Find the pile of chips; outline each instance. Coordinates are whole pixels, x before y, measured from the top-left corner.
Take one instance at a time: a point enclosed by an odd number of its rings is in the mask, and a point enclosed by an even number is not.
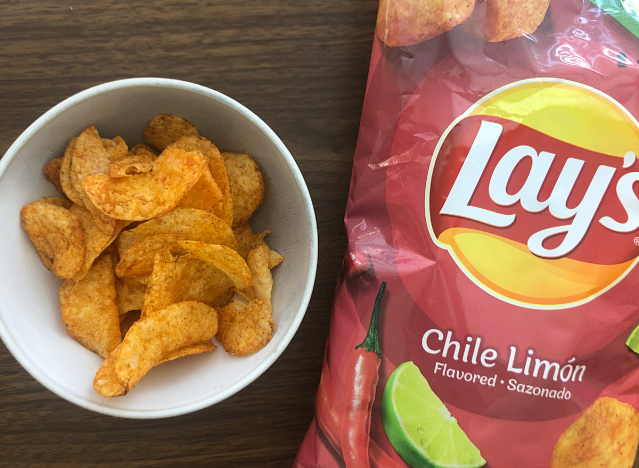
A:
[[[157,115],[143,132],[146,142],[129,149],[123,138],[103,139],[94,126],[71,139],[63,157],[52,160],[44,169],[45,175],[64,196],[36,200],[21,210],[21,221],[45,267],[64,280],[59,295],[62,319],[70,336],[87,349],[105,359],[94,378],[94,390],[106,397],[126,395],[153,366],[185,356],[215,350],[213,336],[228,354],[242,355],[256,352],[268,344],[274,333],[271,302],[272,271],[284,258],[269,248],[264,239],[269,230],[254,235],[248,223],[264,196],[264,181],[256,163],[248,154],[222,153],[189,122],[171,114]]]

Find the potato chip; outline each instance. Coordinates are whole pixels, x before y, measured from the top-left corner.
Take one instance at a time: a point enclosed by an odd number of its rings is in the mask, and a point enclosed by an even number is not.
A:
[[[209,340],[214,336],[218,328],[218,319],[216,310],[202,303],[191,301],[171,305],[140,320],[131,327],[123,341],[115,360],[115,369],[118,380],[128,393],[146,373],[171,353],[185,346]]]
[[[548,8],[550,0],[507,2],[499,0],[477,0],[473,12],[463,24],[464,30],[471,36],[487,42],[499,42],[534,33],[542,22]]]
[[[75,274],[74,278],[79,279],[88,272],[96,258],[115,240],[122,229],[126,226],[126,222],[122,221],[117,221],[115,232],[111,235],[106,234],[97,226],[93,217],[87,209],[81,206],[74,204],[70,209],[71,213],[75,214],[80,222],[84,233],[85,243],[85,254],[83,264],[79,271]]]
[[[475,0],[380,0],[377,21],[376,31],[381,40],[389,47],[406,46],[425,41],[448,31],[468,18],[475,7]]]
[[[150,172],[157,157],[151,154],[143,154],[139,155],[125,155],[115,160],[109,165],[108,172],[109,176],[114,178],[131,176],[132,175]]]
[[[127,155],[129,151],[128,147],[126,143],[121,137],[118,136],[112,140],[101,138],[102,143],[104,148],[107,152],[111,161],[118,159]]]
[[[159,154],[159,153],[151,147],[144,144],[138,144],[129,150],[129,155],[144,155],[144,154],[156,156],[156,158]]]
[[[247,258],[249,251],[260,245],[266,245],[263,238],[271,232],[267,230],[254,235],[248,223],[243,224],[235,227],[233,227],[233,233],[238,243],[238,253],[245,259]]]
[[[163,215],[172,210],[179,203],[181,199],[197,182],[202,175],[207,159],[199,152],[189,152],[178,149],[170,149],[163,152],[154,163],[152,172],[138,174],[127,177],[113,178],[106,174],[86,178],[85,190],[90,199],[103,213],[118,219],[140,221]]]
[[[198,182],[182,199],[178,206],[185,208],[194,208],[215,213],[215,211],[221,212],[221,206],[223,195],[219,187],[211,175],[210,168],[206,167],[202,176]]]
[[[224,297],[228,297],[228,292],[233,286],[232,281],[224,273],[214,266],[188,255],[179,257],[171,253],[167,248],[157,253],[154,267],[149,282],[144,300],[143,314],[146,315],[175,303],[193,300],[206,303],[214,302],[218,303],[222,302]]]
[[[184,234],[187,240],[198,240],[206,243],[223,245],[236,250],[238,245],[233,232],[228,224],[213,214],[197,209],[177,208],[168,214],[141,224],[133,229],[121,233],[117,245],[120,258],[124,258],[128,250],[136,243],[148,236],[158,234]]]
[[[141,315],[141,310],[135,309],[120,315],[120,328],[121,336],[124,337],[132,325],[140,319]]]
[[[162,114],[153,118],[147,127],[144,132],[144,137],[147,142],[161,150],[180,139],[186,137],[199,137],[199,133],[195,127],[187,121],[177,116],[169,114]]]
[[[71,163],[70,179],[75,192],[79,198],[80,204],[89,210],[94,218],[96,224],[105,234],[110,235],[114,233],[116,228],[115,223],[116,220],[101,212],[97,209],[87,195],[86,190],[86,181],[87,177],[107,173],[110,162],[110,158],[109,153],[105,150],[96,128],[92,126],[88,128],[77,138],[73,152]]]
[[[265,189],[263,178],[257,164],[249,155],[242,153],[222,153],[225,167],[229,181],[233,204],[233,226],[238,226],[248,221],[254,212],[261,204],[263,200]]]
[[[173,234],[157,234],[151,235],[142,239],[131,247],[122,257],[116,268],[116,274],[121,277],[126,276],[146,276],[152,274],[156,254],[161,250],[166,248],[172,251],[177,251],[180,249],[179,240],[185,240],[187,236],[184,234]]]
[[[54,158],[45,166],[43,171],[46,179],[54,185],[59,192],[64,193],[60,181],[60,173],[62,165],[63,158]]]
[[[278,253],[274,251],[270,250],[269,257],[269,268],[272,269],[280,264],[281,264],[284,259],[284,257]]]
[[[64,196],[60,196],[56,197],[44,197],[36,201],[40,202],[69,209],[73,206],[73,203]]]
[[[273,280],[270,270],[281,263],[283,261],[283,257],[270,249],[265,243],[251,250],[247,256],[247,262],[254,282],[253,286],[242,290],[236,290],[237,294],[248,301],[259,299],[269,304],[271,303],[271,295],[273,284]]]
[[[272,338],[274,331],[274,323],[272,318],[270,305],[258,300],[246,305],[237,299],[225,307],[218,309],[219,327],[216,338],[228,353],[236,355],[243,355],[257,352],[268,344]]]
[[[211,174],[222,194],[222,199],[219,205],[213,207],[212,212],[231,225],[233,221],[233,201],[226,169],[220,152],[217,147],[205,138],[187,137],[175,142],[170,146],[173,148],[180,148],[187,151],[201,151],[203,155],[207,157],[209,162],[209,167]]]
[[[61,308],[63,307],[66,302],[69,293],[73,287],[75,285],[76,281],[72,279],[69,279],[65,280],[59,291],[59,301]]]
[[[131,311],[140,310],[144,307],[144,300],[147,288],[146,285],[136,282],[127,282],[120,278],[116,278],[116,303],[120,317]]]
[[[188,252],[195,257],[201,260],[212,264],[226,274],[233,282],[237,289],[243,289],[253,285],[250,271],[247,264],[237,252],[225,246],[205,243],[196,241],[179,241],[180,245]]]
[[[110,254],[106,254],[94,263],[91,269],[83,279],[76,281],[66,295],[61,305],[62,313],[62,319],[70,336],[87,349],[92,351],[105,358],[121,342],[119,315],[115,300],[115,281],[112,258]]]
[[[186,288],[186,293],[183,300],[195,300],[200,302],[226,305],[231,300],[232,296],[233,282],[225,273],[211,263],[204,262],[190,255],[183,255],[178,260],[178,265],[180,272],[180,276],[184,284],[189,285]]]
[[[118,277],[121,281],[130,285],[135,286],[144,285],[144,286],[148,285],[149,280],[149,276],[127,276],[123,277]]]
[[[125,395],[125,389],[118,380],[115,370],[115,361],[121,345],[119,345],[116,349],[110,353],[97,372],[93,382],[94,388],[100,395],[107,397],[113,397]],[[183,357],[212,351],[218,348],[209,340],[180,348],[170,353],[161,360],[158,364],[177,359]]]
[[[258,299],[268,304],[271,304],[271,295],[273,284],[273,280],[269,266],[270,254],[270,250],[267,245],[263,245],[257,247],[249,252],[246,262],[252,275],[254,298]]]
[[[75,204],[82,205],[82,201],[76,191],[71,182],[71,167],[72,159],[77,137],[73,137],[70,141],[63,156],[60,171],[60,184],[65,195]]]
[[[631,468],[635,459],[639,438],[639,414],[633,406],[609,397],[600,397],[564,432],[554,448],[550,464],[551,468]]]
[[[229,304],[235,295],[235,291],[234,288],[228,288],[227,290],[219,294],[211,301],[207,302],[208,305],[215,308],[220,308],[224,307]]]
[[[98,370],[93,381],[93,386],[97,393],[105,397],[113,397],[125,395],[126,389],[119,383],[115,369],[115,360],[121,347],[120,343],[108,356]]]
[[[161,360],[160,364],[166,362],[174,360],[183,357],[191,355],[199,354],[205,352],[210,352],[218,348],[209,340],[202,342],[180,348],[177,350],[167,355]]]
[[[71,278],[75,276],[82,266],[85,254],[85,237],[78,217],[63,206],[60,206],[56,203],[63,203],[61,196],[56,199],[44,199],[32,202],[21,209],[21,223],[35,247],[44,266],[60,278]]]
[[[177,262],[179,257],[171,253],[169,249],[164,249],[157,253],[152,274],[151,274],[144,299],[143,316],[149,315],[155,311],[161,310],[170,305],[183,301],[186,294],[186,286],[183,282],[181,276],[181,269]]]

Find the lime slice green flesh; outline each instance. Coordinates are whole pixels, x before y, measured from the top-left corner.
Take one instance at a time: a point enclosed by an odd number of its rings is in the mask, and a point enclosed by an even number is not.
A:
[[[431,389],[428,383],[419,370],[412,362],[405,362],[398,367],[389,378],[383,395],[381,409],[384,428],[393,446],[400,456],[413,468],[475,468],[483,466],[486,462],[481,456],[480,452],[468,438],[443,403]]]
[[[632,351],[639,354],[639,327],[635,328],[628,338],[625,343]]]

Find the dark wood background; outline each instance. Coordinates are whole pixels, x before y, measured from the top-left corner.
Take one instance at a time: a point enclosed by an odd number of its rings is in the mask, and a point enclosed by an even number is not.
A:
[[[62,100],[89,87],[116,79],[150,76],[174,78],[198,83],[225,93],[253,110],[279,135],[294,156],[306,180],[315,206],[319,232],[319,266],[312,301],[299,331],[280,359],[259,379],[238,394],[210,408],[182,417],[147,421],[118,419],[89,412],[55,396],[26,373],[0,341],[0,466],[34,466],[61,467],[98,466],[142,466],[290,467],[313,415],[313,399],[319,377],[335,282],[346,246],[343,219],[375,25],[377,0],[258,0],[204,1],[168,0],[76,2],[6,0],[0,3],[0,155],[37,117]]]

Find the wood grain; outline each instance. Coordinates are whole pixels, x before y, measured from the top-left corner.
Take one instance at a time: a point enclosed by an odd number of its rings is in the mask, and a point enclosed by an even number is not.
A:
[[[375,24],[377,0],[330,0],[138,1],[69,2],[3,1],[0,18],[0,155],[41,114],[67,97],[99,83],[130,77],[154,76],[181,79],[205,85],[233,97],[262,117],[282,139],[294,156],[306,180],[315,205],[319,231],[319,266],[314,293],[304,322],[286,352],[263,376],[237,395],[213,407],[176,418],[147,421],[117,419],[81,409],[52,394],[28,375],[0,342],[0,466],[16,467],[149,466],[268,467],[290,466],[313,415],[313,399],[318,381],[336,277],[346,246],[343,218]]]

